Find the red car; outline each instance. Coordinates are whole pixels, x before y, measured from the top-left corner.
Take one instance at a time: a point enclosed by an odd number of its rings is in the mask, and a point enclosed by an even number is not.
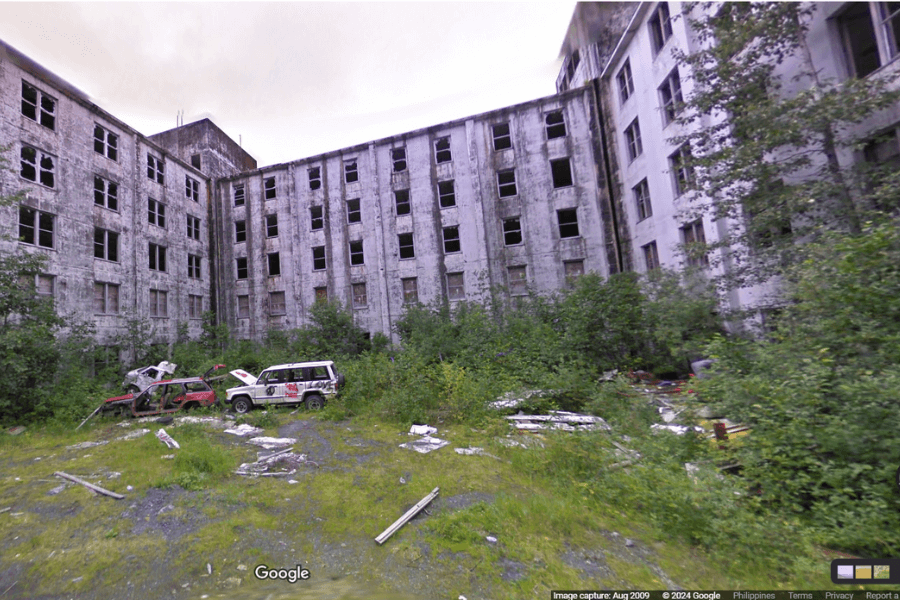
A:
[[[140,393],[108,398],[103,405],[104,412],[116,412],[123,415],[130,413],[136,417],[147,416],[175,412],[180,410],[196,407],[210,406],[219,403],[215,393],[205,379],[211,372],[225,365],[217,365],[201,377],[182,378],[156,382]]]

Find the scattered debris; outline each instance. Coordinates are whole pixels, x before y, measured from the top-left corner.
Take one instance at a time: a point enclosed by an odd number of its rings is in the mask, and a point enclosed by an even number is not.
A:
[[[235,427],[230,428],[223,430],[227,433],[242,437],[250,435],[257,435],[265,431],[261,428],[255,427],[249,424],[242,424]]]
[[[253,463],[244,463],[234,472],[239,475],[254,477],[260,476],[269,477],[280,477],[295,474],[299,465],[313,465],[318,467],[317,463],[307,460],[306,454],[294,454],[289,447],[285,449],[259,456],[257,461]],[[273,472],[269,470],[276,465],[282,466],[282,470]]]
[[[398,530],[409,521],[425,507],[431,500],[437,496],[440,488],[436,487],[433,491],[426,496],[410,509],[375,539],[380,546]]]
[[[507,416],[506,419],[512,422],[517,429],[528,431],[542,430],[550,428],[566,431],[581,431],[600,430],[607,431],[611,429],[607,423],[600,417],[562,411],[551,411],[548,415],[520,415]]]
[[[84,424],[98,413],[104,408],[104,404],[101,404],[80,423],[75,429],[76,431],[81,428]]]
[[[521,441],[508,438],[497,438],[497,441],[503,445],[509,447],[516,447],[529,448],[537,446],[543,448],[545,444],[534,437],[529,436],[521,437]]]
[[[156,437],[165,444],[169,448],[180,449],[179,444],[163,429],[161,429],[156,432]]]
[[[84,486],[93,491],[102,494],[118,499],[123,499],[125,496],[105,489],[87,482],[71,475],[61,472],[55,472],[54,475],[74,482]]]
[[[618,369],[614,369],[610,371],[604,372],[598,380],[598,382],[611,382],[615,380],[615,378],[618,374]]]
[[[430,434],[437,433],[437,428],[426,425],[412,425],[408,435],[412,435],[429,436]]]
[[[165,455],[161,456],[161,459],[173,460],[175,457],[174,453],[169,455]]]
[[[129,440],[136,439],[150,433],[150,429],[143,428],[131,432],[122,436],[115,438],[117,440]]]
[[[81,443],[73,445],[67,447],[67,449],[84,449],[97,446],[108,444],[108,441],[92,442],[94,441],[86,441]]]
[[[692,427],[688,426],[670,424],[668,425],[654,424],[650,427],[655,430],[662,430],[669,431],[678,435],[682,435],[692,430],[698,433],[703,433],[706,431],[702,428],[697,426]]]
[[[497,410],[516,408],[521,404],[529,400],[533,397],[541,398],[549,392],[542,390],[527,390],[518,395],[511,392],[504,393],[498,400],[488,404],[489,408]]]
[[[223,428],[227,428],[230,424],[226,423],[225,420],[220,418],[207,416],[192,416],[180,416],[175,419],[177,425],[184,424],[205,424]],[[225,418],[230,418],[227,414]]]
[[[486,541],[490,543],[495,544],[499,541],[498,540],[496,537],[492,536],[487,536],[486,539]]]
[[[402,444],[398,447],[414,450],[420,453],[428,453],[448,445],[449,441],[433,437],[430,434],[438,432],[436,428],[425,425],[413,425],[407,435],[421,435],[420,439]]]
[[[67,486],[68,485],[64,483],[47,492],[47,495],[56,495],[63,491]]]
[[[270,450],[287,446],[291,446],[297,443],[297,439],[290,438],[255,437],[247,441],[248,443],[262,447],[266,449]]]

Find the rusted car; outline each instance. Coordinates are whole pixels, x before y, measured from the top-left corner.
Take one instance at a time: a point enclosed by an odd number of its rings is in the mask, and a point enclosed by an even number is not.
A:
[[[102,411],[138,417],[176,412],[183,409],[210,406],[218,403],[218,399],[206,379],[209,374],[225,365],[217,365],[200,377],[181,378],[156,382],[137,394],[128,394],[107,399],[102,406]]]

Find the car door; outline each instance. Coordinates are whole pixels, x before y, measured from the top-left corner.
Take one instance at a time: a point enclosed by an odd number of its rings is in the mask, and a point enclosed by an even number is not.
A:
[[[286,369],[285,396],[284,403],[296,403],[302,401],[303,381],[303,368]]]
[[[166,386],[165,395],[163,401],[162,412],[174,412],[181,409],[186,399],[186,393],[183,384],[178,383],[178,384],[171,383]]]
[[[261,376],[258,384],[259,392],[256,398],[256,404],[279,404],[285,401],[285,370],[279,369],[275,369],[264,372]]]

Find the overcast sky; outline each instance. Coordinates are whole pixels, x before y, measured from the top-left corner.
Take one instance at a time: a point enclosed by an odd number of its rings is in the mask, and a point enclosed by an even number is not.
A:
[[[88,94],[95,103],[147,136],[175,127],[178,111],[183,111],[185,124],[207,116],[257,159],[260,166],[285,162],[553,94],[560,62],[558,56],[575,2],[555,3],[337,3],[0,3],[0,38]]]

